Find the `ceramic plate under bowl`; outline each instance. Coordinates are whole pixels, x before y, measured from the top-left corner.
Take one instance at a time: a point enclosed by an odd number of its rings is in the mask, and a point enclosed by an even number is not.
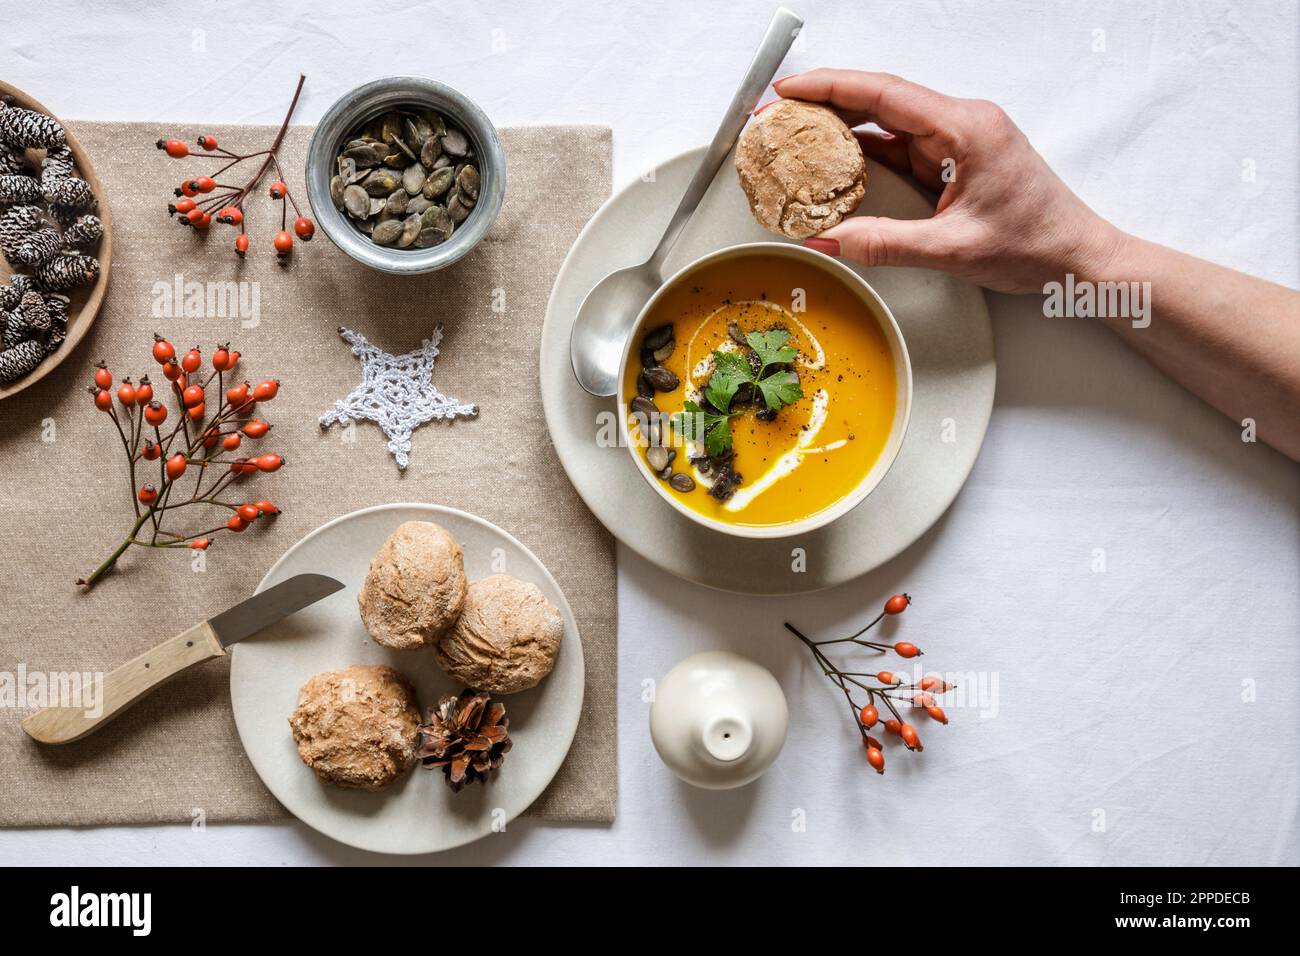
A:
[[[574,486],[594,514],[622,543],[660,568],[721,590],[780,595],[816,590],[849,581],[880,566],[919,539],[952,503],[975,463],[991,413],[996,375],[992,329],[982,290],[969,283],[931,270],[853,267],[888,304],[905,338],[913,370],[913,398],[907,437],[888,474],[861,504],[829,525],[799,537],[762,540],[731,537],[702,526],[677,513],[648,486],[625,449],[597,438],[618,431],[615,399],[590,397],[575,381],[569,358],[570,330],[585,294],[609,272],[647,260],[660,238],[705,150],[698,149],[674,158],[612,197],[580,233],[556,280],[547,308],[540,349],[540,376],[545,418],[560,460]],[[731,161],[726,162],[664,265],[665,277],[708,252],[743,243],[779,240],[754,222]],[[929,217],[934,209],[919,188],[869,159],[866,195],[858,213],[906,219]]]
[[[584,688],[583,652],[575,618],[559,586],[536,557],[509,534],[481,518],[451,508],[420,504],[391,504],[353,512],[324,525],[298,542],[273,566],[259,585],[259,591],[302,572],[329,574],[344,584],[344,589],[231,648],[231,698],[237,729],[251,762],[269,791],[294,815],[323,834],[348,845],[377,852],[410,854],[440,851],[468,843],[492,832],[494,821],[510,821],[530,805],[552,780],[567,754],[578,723]],[[386,789],[373,793],[323,785],[300,759],[288,723],[302,685],[315,674],[359,663],[388,663],[409,678],[415,687],[423,716],[441,694],[463,690],[441,671],[431,651],[394,652],[371,641],[361,623],[356,599],[374,553],[399,524],[412,520],[432,521],[445,527],[463,545],[467,577],[472,581],[502,572],[536,585],[561,612],[565,631],[555,668],[536,688],[500,698],[506,704],[513,747],[494,779],[453,794],[440,771],[417,767]]]
[[[65,341],[57,351],[43,359],[30,373],[6,384],[0,382],[0,400],[17,393],[39,381],[70,356],[95,320],[107,290],[112,256],[112,221],[105,191],[93,168],[88,155],[80,145],[69,128],[64,124],[66,142],[73,155],[76,175],[90,183],[96,202],[94,212],[103,223],[103,235],[98,245],[85,251],[99,259],[100,273],[94,282],[77,286],[65,293],[70,299],[68,310],[69,316]],[[53,116],[49,110],[17,88],[0,81],[0,95],[11,99],[14,106],[30,109]],[[26,267],[12,267],[0,255],[0,284],[7,285],[11,274],[17,272],[31,272]],[[44,156],[44,151],[28,150],[29,156]]]

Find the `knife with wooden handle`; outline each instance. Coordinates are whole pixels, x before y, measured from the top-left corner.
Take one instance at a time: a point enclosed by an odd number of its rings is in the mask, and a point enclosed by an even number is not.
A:
[[[29,736],[44,744],[63,744],[78,740],[105,725],[155,688],[197,664],[224,656],[231,645],[343,588],[343,584],[332,578],[317,574],[300,574],[286,580],[183,632],[129,661],[105,675],[99,688],[97,706],[50,706],[23,719],[22,727]]]

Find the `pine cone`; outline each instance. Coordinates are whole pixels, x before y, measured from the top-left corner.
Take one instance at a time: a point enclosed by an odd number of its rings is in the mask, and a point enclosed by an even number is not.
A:
[[[50,291],[65,291],[85,282],[93,281],[98,275],[100,267],[96,258],[80,254],[57,256],[37,267],[36,277],[42,287]]]
[[[28,291],[36,288],[35,281],[30,275],[23,273],[17,273],[10,276],[10,282],[12,287],[17,291],[18,299],[19,303],[22,297]]]
[[[57,120],[41,113],[23,108],[6,106],[0,109],[0,140],[12,146],[23,148],[51,148],[63,145],[65,140],[64,130]]]
[[[27,340],[0,353],[0,382],[10,382],[30,372],[41,360],[45,354],[45,346],[37,340]]]
[[[30,233],[15,251],[15,257],[19,263],[28,266],[36,266],[47,261],[63,249],[65,243],[63,234],[51,227],[44,227]]]
[[[0,312],[6,313],[17,307],[23,295],[24,289],[19,286],[12,284],[0,286]]]
[[[74,176],[75,163],[70,148],[63,146],[49,151],[42,163],[40,180],[41,192],[47,202],[75,207],[84,205],[92,197],[89,183]]]
[[[52,326],[57,327],[61,325],[66,327],[68,320],[68,308],[70,301],[67,296],[59,294],[50,294],[46,299],[46,306],[51,319]]]
[[[75,161],[70,148],[65,145],[48,151],[41,164],[43,180],[46,176],[66,176],[73,175],[75,167]]]
[[[97,216],[88,214],[79,217],[65,230],[63,237],[65,246],[88,246],[94,244],[102,237],[103,229],[102,222]]]
[[[81,208],[88,204],[93,196],[92,188],[86,180],[70,175],[63,176],[43,177],[40,184],[41,194],[49,203],[66,207]]]
[[[45,298],[38,292],[33,289],[24,294],[20,305],[25,321],[34,329],[40,331],[47,331],[51,324],[51,316],[46,304]]]
[[[33,205],[19,205],[9,208],[0,218],[0,248],[8,258],[41,221],[41,210]]]
[[[66,340],[68,316],[69,299],[65,296],[52,293],[45,302],[50,319],[50,327],[45,345],[45,354],[49,355],[58,350]]]
[[[92,195],[90,201],[78,206],[71,206],[54,203],[49,206],[49,213],[60,226],[66,230],[75,224],[77,220],[90,211],[95,210],[96,204]]]
[[[417,754],[426,768],[442,767],[447,783],[456,793],[475,780],[484,781],[488,775],[499,768],[512,745],[508,732],[508,721],[503,703],[492,702],[487,694],[467,689],[460,696],[448,695],[441,697],[436,707],[428,709],[428,723],[420,726],[420,736]]]
[[[24,174],[28,172],[26,165],[23,151],[4,143],[0,143],[0,175]]]
[[[41,183],[35,177],[19,173],[17,174],[0,175],[0,204],[27,203],[38,201],[42,198]]]
[[[11,348],[31,338],[35,331],[25,317],[22,309],[13,309],[5,318],[3,329],[3,341],[6,348]]]

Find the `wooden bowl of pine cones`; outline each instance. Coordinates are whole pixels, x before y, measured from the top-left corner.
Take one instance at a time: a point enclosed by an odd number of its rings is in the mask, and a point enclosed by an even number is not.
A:
[[[104,191],[88,156],[71,133],[50,112],[24,92],[0,81],[0,400],[35,384],[68,357],[90,328],[106,295],[111,261],[111,218]]]

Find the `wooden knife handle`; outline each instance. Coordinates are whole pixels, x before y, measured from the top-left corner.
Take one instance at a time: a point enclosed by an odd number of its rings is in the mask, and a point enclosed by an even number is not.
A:
[[[94,696],[82,691],[89,699],[76,706],[50,706],[23,719],[22,727],[29,736],[44,744],[65,744],[81,739],[106,724],[152,690],[196,664],[225,655],[225,651],[209,624],[205,621],[146,652],[108,673]]]

